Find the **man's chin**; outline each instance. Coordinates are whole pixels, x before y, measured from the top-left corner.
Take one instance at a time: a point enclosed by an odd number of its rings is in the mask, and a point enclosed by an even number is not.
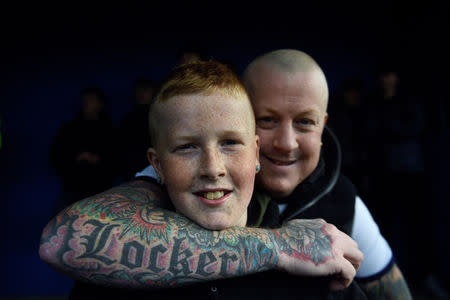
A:
[[[293,191],[293,189],[289,189],[287,190],[275,190],[267,191],[271,196],[277,198],[281,198],[289,196]]]
[[[284,197],[288,196],[292,193],[296,186],[296,185],[291,183],[291,182],[284,180],[278,180],[274,179],[276,180],[259,180],[258,182],[258,186],[273,197]]]

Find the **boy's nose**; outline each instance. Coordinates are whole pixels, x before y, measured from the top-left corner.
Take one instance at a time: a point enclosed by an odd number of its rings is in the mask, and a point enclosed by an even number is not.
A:
[[[201,176],[207,178],[211,180],[216,180],[221,177],[225,176],[226,172],[225,165],[222,156],[217,149],[209,149],[204,152],[202,159]]]

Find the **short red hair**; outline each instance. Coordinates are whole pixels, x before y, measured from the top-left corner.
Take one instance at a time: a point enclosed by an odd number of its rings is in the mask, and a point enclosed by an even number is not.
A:
[[[253,120],[254,116],[249,97],[241,80],[230,68],[223,64],[215,61],[198,61],[177,66],[169,74],[163,82],[152,103],[149,114],[149,120],[150,134],[152,138],[153,147],[155,145],[155,137],[157,136],[158,128],[157,122],[154,122],[155,118],[155,106],[161,103],[167,102],[171,98],[182,95],[197,94],[208,95],[215,92],[221,92],[232,97],[234,99],[241,99],[248,101]]]

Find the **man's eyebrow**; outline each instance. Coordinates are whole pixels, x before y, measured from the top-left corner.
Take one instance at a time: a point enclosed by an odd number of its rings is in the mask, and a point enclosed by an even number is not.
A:
[[[320,115],[320,110],[317,108],[311,108],[313,109],[308,109],[300,112],[296,115],[301,115],[316,114]],[[278,115],[280,115],[280,114],[275,108],[269,107],[265,107],[264,110],[265,113],[270,113]]]

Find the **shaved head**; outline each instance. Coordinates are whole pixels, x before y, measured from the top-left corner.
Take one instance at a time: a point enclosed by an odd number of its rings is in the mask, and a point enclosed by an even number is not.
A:
[[[307,73],[313,75],[316,79],[317,83],[317,87],[320,91],[322,103],[325,113],[328,102],[328,85],[324,73],[315,60],[310,56],[304,52],[291,49],[280,49],[262,55],[253,60],[247,67],[244,72],[243,77],[244,83],[251,96],[255,88],[257,88],[259,83],[255,82],[254,78],[257,73],[262,71],[282,74],[287,76],[291,75],[295,75],[299,73]]]

